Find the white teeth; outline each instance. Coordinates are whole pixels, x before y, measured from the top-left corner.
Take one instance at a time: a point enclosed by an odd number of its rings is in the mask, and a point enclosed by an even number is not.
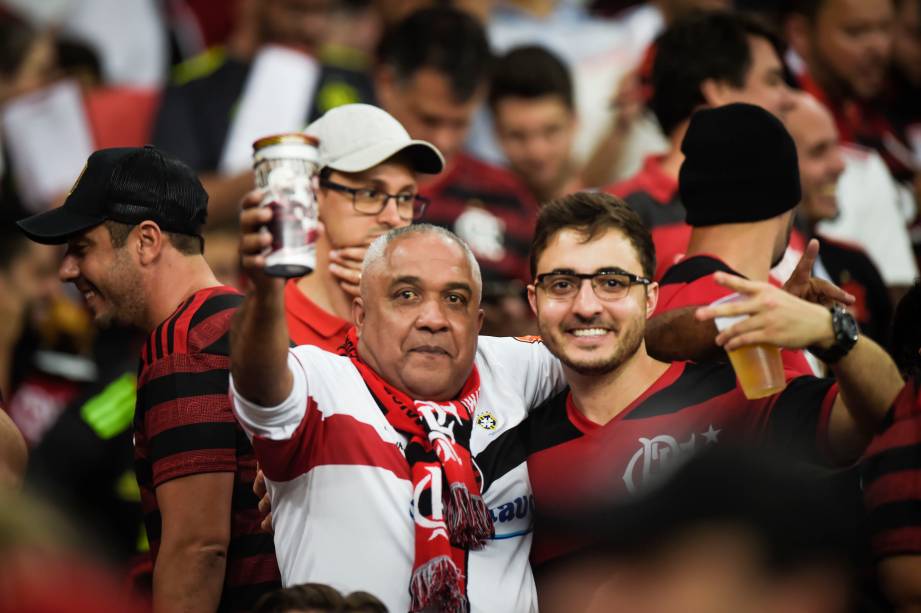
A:
[[[95,296],[95,292],[91,291],[86,291],[88,292],[84,292],[84,299],[88,301],[89,300],[93,297]]]
[[[588,329],[577,329],[572,331],[572,334],[579,337],[583,337],[600,336],[608,333],[608,330],[600,328],[592,328]]]

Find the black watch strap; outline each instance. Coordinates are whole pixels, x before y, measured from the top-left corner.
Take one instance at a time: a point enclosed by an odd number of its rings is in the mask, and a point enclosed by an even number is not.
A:
[[[852,315],[840,305],[835,305],[829,309],[832,317],[832,324],[836,342],[829,349],[823,349],[813,346],[808,349],[811,353],[827,364],[833,364],[839,361],[853,349],[859,337],[859,329]]]

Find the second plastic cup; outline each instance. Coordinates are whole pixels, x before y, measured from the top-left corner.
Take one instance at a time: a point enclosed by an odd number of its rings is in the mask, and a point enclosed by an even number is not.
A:
[[[743,392],[747,399],[758,399],[778,393],[785,388],[786,384],[780,346],[766,344],[755,344],[746,346],[727,352],[731,363]],[[719,317],[714,320],[718,330],[722,331],[747,318],[747,315],[728,317]],[[711,303],[717,305],[740,300],[742,295],[735,293]]]

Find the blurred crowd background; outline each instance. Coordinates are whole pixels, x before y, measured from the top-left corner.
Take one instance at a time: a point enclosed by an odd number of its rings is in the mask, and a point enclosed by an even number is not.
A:
[[[67,601],[73,610],[107,610],[92,594],[112,592],[112,576],[84,565],[43,566],[40,574],[17,551],[21,542],[96,558],[122,582],[145,581],[145,542],[131,452],[137,350],[142,339],[133,331],[94,328],[77,292],[57,280],[58,249],[29,242],[15,230],[14,221],[60,204],[93,149],[152,143],[194,167],[211,197],[205,256],[223,282],[238,286],[236,228],[238,200],[252,187],[251,145],[257,136],[299,129],[334,106],[360,101],[380,105],[400,120],[413,137],[433,142],[447,157],[447,171],[421,188],[433,201],[425,220],[449,227],[469,243],[483,265],[489,334],[522,334],[534,331],[523,294],[531,229],[541,202],[580,189],[601,189],[624,197],[654,230],[661,271],[681,255],[686,233],[677,193],[681,138],[692,108],[725,100],[754,102],[783,117],[797,142],[804,196],[788,258],[774,272],[783,282],[811,235],[822,235],[823,274],[857,297],[854,313],[866,333],[888,347],[893,306],[916,280],[921,249],[921,0],[400,0],[0,0],[0,385],[8,412],[31,448],[26,484],[49,503],[0,490],[0,551],[1,583],[17,573],[40,579],[19,584],[32,597],[7,610],[30,611],[24,602]],[[657,38],[668,29],[711,11],[744,13],[768,32],[783,64],[756,74],[764,53],[753,46],[748,60],[732,56],[730,29],[725,40],[694,40],[694,28],[667,42],[687,63],[656,66]],[[708,76],[740,71],[731,99],[715,85],[698,100],[681,98],[689,86],[699,93]]]

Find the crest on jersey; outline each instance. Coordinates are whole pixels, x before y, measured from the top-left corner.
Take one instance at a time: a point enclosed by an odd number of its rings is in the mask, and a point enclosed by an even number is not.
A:
[[[488,432],[495,432],[499,426],[499,421],[494,413],[488,410],[484,410],[477,414],[475,419],[476,425]]]

